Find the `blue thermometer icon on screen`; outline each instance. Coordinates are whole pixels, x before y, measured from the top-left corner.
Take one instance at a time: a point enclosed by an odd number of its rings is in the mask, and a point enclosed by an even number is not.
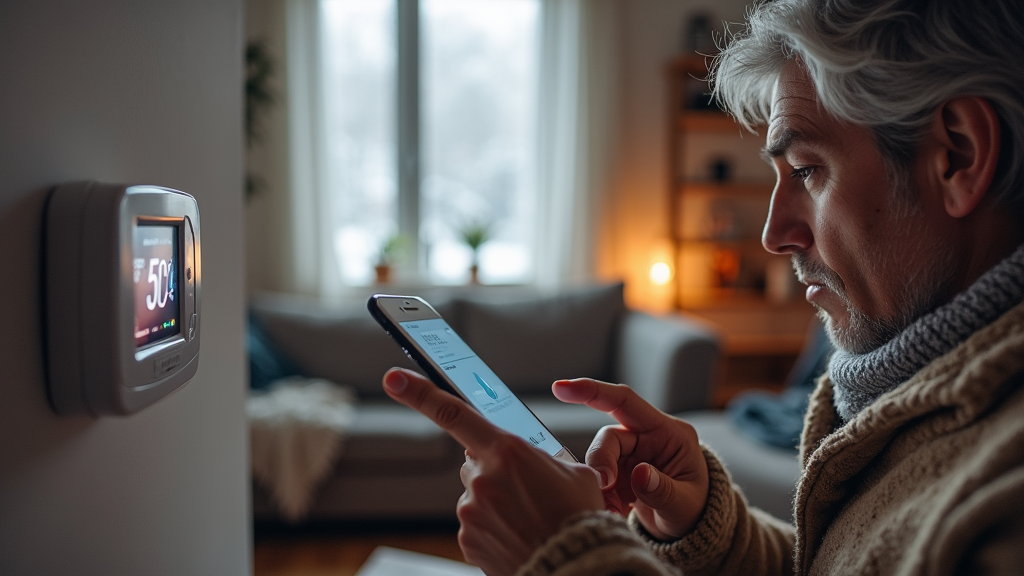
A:
[[[439,317],[400,321],[398,325],[426,356],[445,380],[445,384],[456,389],[461,397],[470,403],[496,426],[512,433],[552,455],[557,455],[565,450],[536,417],[483,362],[467,344]],[[404,298],[400,301],[404,304],[412,298]]]
[[[473,376],[474,376],[477,382],[488,396],[494,400],[497,400],[498,396],[490,386],[475,372],[473,372]]]

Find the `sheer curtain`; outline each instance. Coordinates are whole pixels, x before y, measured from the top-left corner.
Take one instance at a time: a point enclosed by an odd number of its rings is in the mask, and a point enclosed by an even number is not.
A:
[[[614,141],[616,55],[614,29],[616,0],[543,0],[538,117],[537,248],[534,255],[536,284],[550,288],[592,279],[596,225],[600,216]],[[286,53],[285,58],[289,153],[289,211],[280,217],[287,220],[291,241],[282,284],[293,292],[334,297],[344,290],[332,246],[328,191],[323,184],[326,167],[320,25],[318,0],[286,0]]]
[[[337,294],[341,288],[337,265],[332,253],[331,228],[328,221],[329,211],[325,209],[330,203],[325,195],[329,193],[323,185],[326,167],[325,140],[323,128],[325,114],[323,96],[320,13],[318,0],[285,0],[286,55],[285,59],[289,153],[289,230],[292,241],[290,255],[286,262],[284,285],[293,292],[321,296]]]
[[[535,280],[540,286],[555,287],[593,279],[597,224],[600,220],[614,151],[616,74],[615,0],[545,0],[543,12],[541,92],[539,106],[539,221]]]

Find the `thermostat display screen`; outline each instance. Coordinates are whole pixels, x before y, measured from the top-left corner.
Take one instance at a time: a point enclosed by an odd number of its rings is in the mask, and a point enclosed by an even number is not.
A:
[[[180,333],[179,301],[177,271],[179,267],[178,242],[178,227],[174,225],[139,223],[134,227],[133,248],[134,314],[135,318],[134,331],[135,347],[139,348]]]

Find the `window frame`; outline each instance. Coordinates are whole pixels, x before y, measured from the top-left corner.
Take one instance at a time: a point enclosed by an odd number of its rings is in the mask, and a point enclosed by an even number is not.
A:
[[[421,140],[420,0],[395,0],[397,20],[396,105],[396,134],[397,214],[398,232],[406,238],[408,248],[413,257],[400,264],[410,276],[416,279],[429,282],[429,274],[423,274],[426,264],[420,238],[420,187],[422,159]]]

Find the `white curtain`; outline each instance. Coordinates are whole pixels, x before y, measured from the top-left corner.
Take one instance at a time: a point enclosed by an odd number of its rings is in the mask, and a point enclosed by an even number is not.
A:
[[[608,171],[614,153],[616,106],[616,63],[617,57],[615,27],[617,0],[544,0],[541,57],[541,92],[539,102],[539,206],[536,257],[536,282],[542,286],[555,287],[588,281],[593,279],[596,237],[610,175]]]
[[[616,75],[615,16],[617,0],[542,0],[541,69],[538,128],[538,225],[535,255],[537,285],[555,287],[592,280],[594,264],[595,224],[599,221],[613,148],[614,134]],[[286,0],[286,54],[285,58],[288,119],[290,199],[286,225],[291,239],[282,285],[294,292],[323,296],[338,295],[342,290],[326,208],[330,205],[324,183],[325,153],[318,0]]]
[[[292,292],[322,296],[337,294],[341,287],[336,258],[333,253],[332,226],[328,219],[330,202],[324,185],[325,179],[326,145],[324,129],[324,107],[321,60],[321,26],[318,0],[286,0],[286,67],[289,155],[290,222],[291,248],[286,268],[289,275],[285,284]]]

